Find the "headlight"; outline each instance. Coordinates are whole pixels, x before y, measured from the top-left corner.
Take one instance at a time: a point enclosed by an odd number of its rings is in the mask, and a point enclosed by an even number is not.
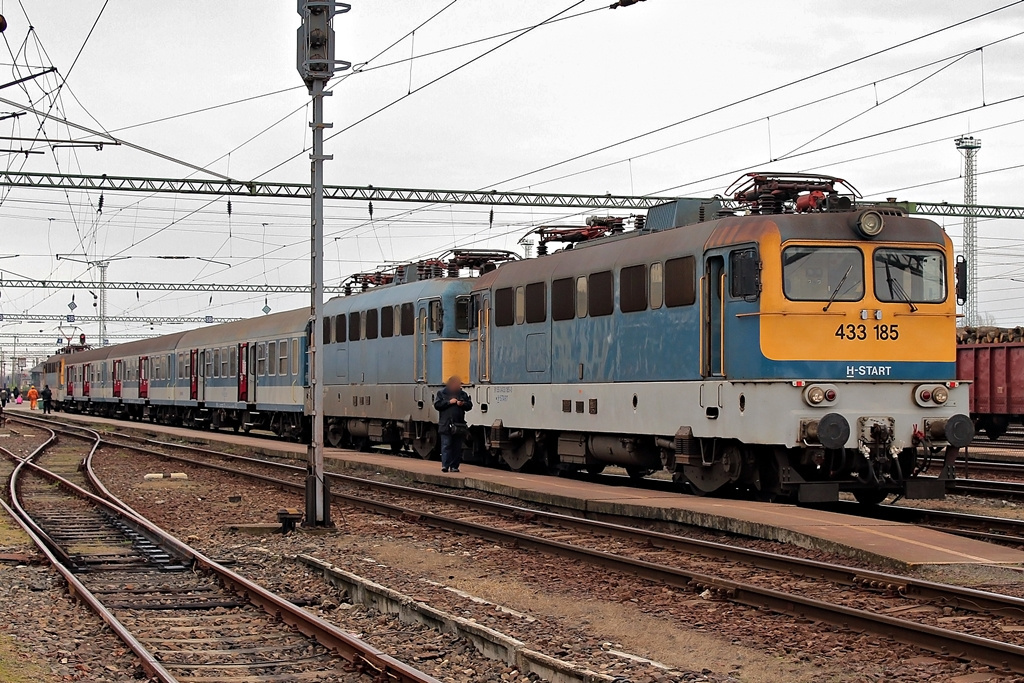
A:
[[[857,229],[863,237],[870,239],[876,237],[883,230],[884,222],[882,215],[876,211],[869,210],[860,214],[857,221]]]
[[[823,402],[825,398],[825,391],[820,387],[815,387],[810,388],[807,392],[807,399],[810,404],[817,405]]]
[[[944,387],[939,386],[935,388],[932,392],[932,396],[931,397],[934,402],[941,405],[946,403],[949,397],[948,390]]]

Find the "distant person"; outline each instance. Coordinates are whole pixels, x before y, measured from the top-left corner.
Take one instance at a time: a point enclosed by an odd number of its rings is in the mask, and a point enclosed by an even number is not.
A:
[[[9,389],[7,387],[3,387],[0,391],[0,408],[5,408],[11,396]]]
[[[36,410],[39,397],[39,393],[35,386],[31,385],[28,392],[26,397],[29,401],[30,405],[30,410]]]
[[[16,403],[20,404],[21,394],[20,389],[16,384],[12,389],[13,397]]]
[[[43,405],[42,404],[43,414],[51,414],[52,408],[52,391],[47,383],[39,394],[42,399]]]
[[[436,393],[434,405],[439,414],[438,429],[441,440],[442,472],[459,472],[463,445],[468,432],[465,415],[473,406],[470,396],[462,388],[461,378],[453,375],[447,382],[444,388]]]

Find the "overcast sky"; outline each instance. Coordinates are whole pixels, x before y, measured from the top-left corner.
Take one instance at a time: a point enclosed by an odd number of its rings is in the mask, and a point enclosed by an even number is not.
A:
[[[692,3],[679,0],[648,0],[632,7],[600,11],[538,28],[328,142],[327,183],[463,189],[486,188],[704,196],[719,192],[746,170],[818,171],[845,177],[867,196],[962,202],[961,159],[952,139],[972,130],[985,142],[978,159],[981,172],[1024,164],[1024,100],[998,102],[1024,95],[1024,35],[957,59],[959,54],[1024,31],[1024,4],[646,137],[539,173],[537,169],[720,107],[1008,3],[929,1],[785,2],[768,11],[764,2]],[[263,0],[153,3],[108,0],[58,2],[0,0],[8,25],[0,55],[5,81],[53,64],[65,76],[82,50],[52,111],[68,119],[233,178],[309,182],[306,92],[295,70],[296,3]],[[110,265],[110,281],[308,283],[308,202],[233,198],[230,218],[226,198],[105,193],[102,213],[97,213],[98,193],[2,189],[0,253],[21,255],[0,262],[4,277],[95,278],[86,265],[55,260],[54,254],[133,257]],[[366,204],[332,202],[327,207],[326,271],[329,283],[386,262],[439,253],[455,245],[512,248],[532,225],[567,217],[567,211],[497,207],[489,228],[487,207],[376,204],[372,225]],[[337,131],[499,44],[510,36],[390,66],[396,60],[543,22],[571,2],[458,0],[436,18],[337,86],[325,109]],[[336,19],[338,58],[363,63],[448,4],[450,0],[373,0]],[[982,308],[1002,324],[1021,324],[1024,263],[1019,221],[981,222]],[[8,169],[136,176],[186,177],[192,169],[125,147],[59,149],[37,146],[42,155],[3,155]],[[111,315],[261,316],[264,296],[115,291],[109,296]],[[6,288],[0,299],[0,311],[65,314],[73,292]],[[979,176],[980,203],[1022,205],[1022,168]],[[47,110],[61,77],[51,75],[0,95]],[[0,135],[34,137],[38,123],[29,115],[0,122]],[[271,296],[265,301],[275,312],[305,305],[303,295]],[[0,333],[56,331],[55,323],[1,324]],[[289,88],[286,92],[155,123],[150,121]],[[198,256],[230,265],[148,259],[156,255]],[[44,129],[50,138],[88,137],[51,122]],[[109,334],[150,332],[148,325],[109,324]],[[77,291],[78,314],[93,314],[90,294]],[[609,0],[586,0],[567,14],[606,6]],[[962,227],[958,218],[944,225],[959,246]]]

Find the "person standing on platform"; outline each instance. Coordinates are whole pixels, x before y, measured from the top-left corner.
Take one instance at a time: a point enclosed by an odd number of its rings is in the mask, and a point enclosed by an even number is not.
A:
[[[459,472],[463,445],[468,432],[465,415],[473,406],[471,398],[462,388],[461,378],[453,375],[447,382],[445,387],[436,394],[434,405],[439,414],[438,426],[441,442],[442,472]]]
[[[39,397],[39,393],[37,389],[32,384],[26,396],[30,404],[30,410],[36,410]]]
[[[52,391],[47,383],[39,394],[42,399],[43,405],[42,404],[43,414],[50,414],[52,410]]]
[[[0,408],[5,408],[11,396],[9,389],[7,387],[3,387],[0,391]]]

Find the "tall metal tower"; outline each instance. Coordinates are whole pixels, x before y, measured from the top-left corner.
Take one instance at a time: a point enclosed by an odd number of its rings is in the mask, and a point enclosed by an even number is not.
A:
[[[980,313],[978,306],[977,218],[977,217],[964,217],[963,228],[963,256],[966,261],[967,275],[967,298],[963,307],[966,326],[978,326]],[[957,149],[961,151],[964,159],[964,203],[968,205],[977,204],[976,165],[976,158],[982,143],[980,139],[967,135],[958,137],[955,141]]]

